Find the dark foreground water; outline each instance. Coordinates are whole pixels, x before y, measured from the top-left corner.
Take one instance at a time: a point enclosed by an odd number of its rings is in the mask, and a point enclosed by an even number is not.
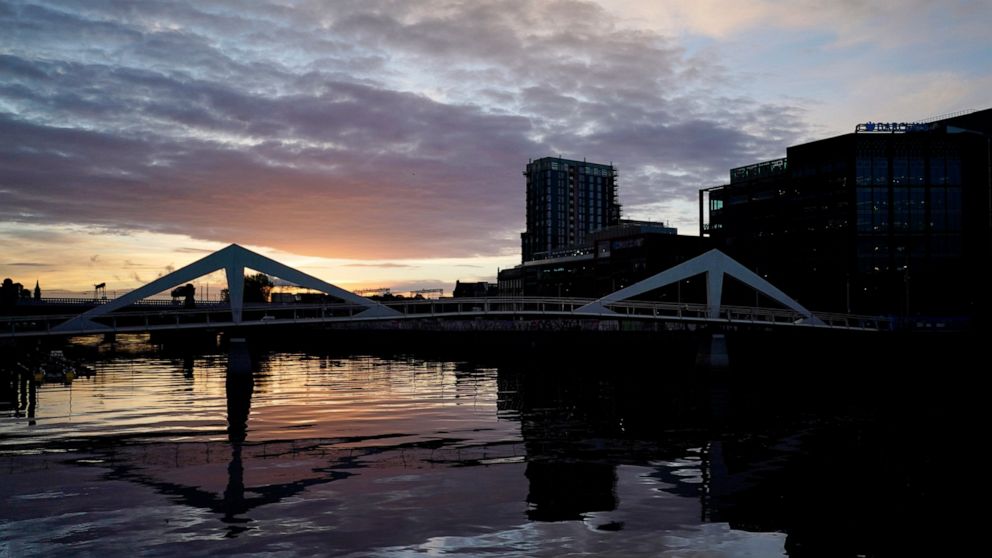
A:
[[[564,351],[558,359],[503,355],[477,362],[333,353],[314,348],[289,352],[258,350],[230,371],[228,352],[166,353],[146,345],[125,342],[115,348],[85,347],[78,353],[97,373],[67,385],[6,379],[0,410],[0,556],[144,555],[547,556],[896,556],[948,552],[964,539],[961,502],[970,497],[958,465],[976,441],[967,434],[953,390],[936,389],[937,381],[910,382],[908,370],[868,370],[835,376],[807,371],[805,363],[788,364],[775,372],[737,369],[723,375],[673,368],[656,352],[631,360],[567,358]]]

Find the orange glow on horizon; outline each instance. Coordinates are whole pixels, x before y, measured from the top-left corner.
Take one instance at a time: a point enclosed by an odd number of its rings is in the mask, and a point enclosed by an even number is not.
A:
[[[144,232],[126,234],[94,233],[89,228],[0,224],[0,232],[8,241],[4,249],[0,274],[31,289],[38,280],[44,295],[92,296],[95,283],[106,283],[108,297],[119,296],[226,246],[222,243],[203,241],[179,235]],[[494,281],[497,270],[519,264],[518,255],[394,260],[331,258],[299,254],[271,248],[245,245],[250,249],[347,290],[389,287],[396,293],[428,288],[443,288],[448,295],[453,290],[455,281]],[[215,272],[191,282],[197,289],[197,297],[217,299],[227,283],[223,272]],[[33,236],[44,236],[45,240],[33,240]],[[25,229],[34,234],[24,235]]]

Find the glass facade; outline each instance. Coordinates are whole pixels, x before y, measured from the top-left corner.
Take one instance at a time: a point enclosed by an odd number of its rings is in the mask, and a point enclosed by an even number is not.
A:
[[[776,165],[777,173],[766,163],[731,170],[731,183],[702,191],[700,211],[708,210],[704,231],[722,249],[812,309],[902,315],[959,315],[984,304],[974,293],[988,290],[975,283],[992,261],[992,185],[990,179],[992,116],[991,108],[968,116],[953,127],[940,121],[920,132],[844,135],[788,148],[787,164]]]

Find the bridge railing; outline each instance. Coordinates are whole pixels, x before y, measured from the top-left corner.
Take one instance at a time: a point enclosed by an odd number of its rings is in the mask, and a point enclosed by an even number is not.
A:
[[[892,317],[851,314],[829,313],[817,312],[814,314],[830,327],[867,329],[890,330],[895,329],[895,321]]]
[[[493,297],[390,301],[385,305],[401,313],[396,319],[409,319],[491,315],[497,320],[499,316],[538,315],[561,318],[595,318],[596,315],[575,313],[593,299],[558,297]],[[111,331],[148,331],[154,329],[204,327],[232,324],[229,305],[214,304],[188,308],[171,306],[150,310],[146,307],[116,312],[93,318]],[[245,324],[272,323],[314,323],[351,320],[367,308],[348,303],[275,304],[256,303],[244,305],[243,318]],[[619,318],[713,322],[705,304],[627,300],[606,305]],[[735,306],[723,306],[716,321],[775,325],[802,324],[804,316],[791,310]],[[0,336],[49,333],[56,326],[76,315],[49,315],[0,317]],[[885,318],[840,314],[816,313],[823,323],[822,327],[877,330],[891,328],[891,322]],[[601,319],[613,319],[611,314],[597,316]],[[394,318],[374,318],[380,320]]]
[[[538,313],[571,312],[589,303],[593,299],[583,298],[512,297],[466,298],[390,301],[384,304],[406,315],[430,314],[428,315],[471,313],[512,313],[517,312]]]
[[[500,313],[555,314],[572,313],[594,300],[587,298],[550,297],[492,297],[488,298],[460,298],[412,301],[394,301],[386,304],[406,315],[434,315],[476,313],[490,314]],[[620,315],[630,317],[711,320],[707,304],[629,300],[606,304],[607,308]],[[790,309],[741,306],[722,306],[717,320],[724,321],[776,324],[804,324],[806,316]],[[820,327],[867,329],[891,329],[891,320],[876,316],[815,312],[815,316],[824,323]]]
[[[215,304],[188,308],[177,306],[161,306],[160,309],[150,310],[146,307],[127,309],[93,318],[94,322],[107,327],[110,331],[159,328],[167,326],[186,326],[199,324],[205,326],[214,323],[231,323],[231,312],[228,304]],[[57,326],[75,317],[80,314],[46,314],[42,315],[10,316],[0,317],[0,335],[14,336],[18,334],[49,333]],[[316,306],[309,305],[299,308],[278,308],[281,320],[298,318],[301,314],[310,318],[319,317],[335,317],[350,316],[365,308],[347,304]],[[254,304],[245,306],[245,318],[249,320],[266,319],[276,319],[274,307],[267,304]]]
[[[48,304],[71,305],[102,305],[111,302],[113,298],[73,297],[42,297],[39,301],[34,299],[18,302],[18,305],[35,306]],[[138,306],[165,306],[169,307],[182,306],[185,302],[181,299],[148,298],[139,300],[136,304]],[[207,306],[227,305],[228,303],[220,300],[208,299],[197,299],[195,304]]]

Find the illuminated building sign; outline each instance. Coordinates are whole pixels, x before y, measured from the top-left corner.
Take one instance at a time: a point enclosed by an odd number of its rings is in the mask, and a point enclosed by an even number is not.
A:
[[[933,125],[926,123],[888,122],[868,122],[856,124],[856,133],[864,132],[887,133],[915,132],[920,131],[926,131],[932,129]]]

